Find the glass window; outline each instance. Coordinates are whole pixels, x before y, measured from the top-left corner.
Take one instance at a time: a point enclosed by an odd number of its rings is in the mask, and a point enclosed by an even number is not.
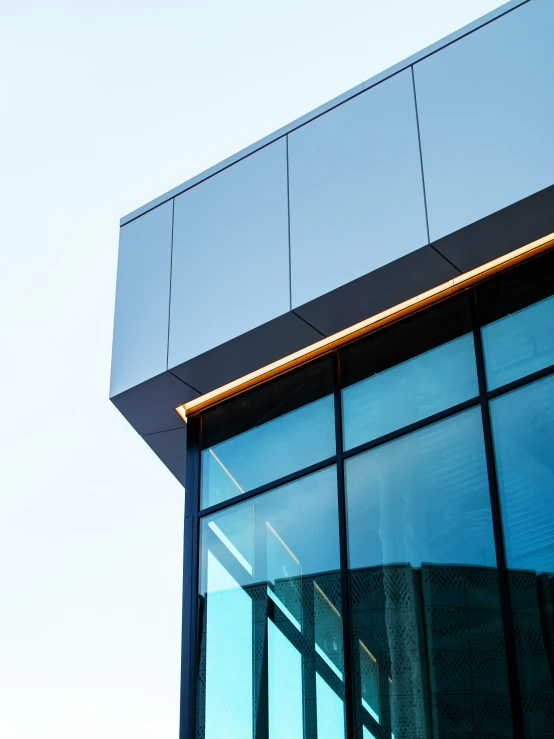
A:
[[[479,291],[480,312],[483,324],[482,333],[488,389],[495,389],[534,372],[554,364],[554,254],[547,254],[527,264],[509,271],[485,284]]]
[[[490,405],[500,494],[507,561],[509,567],[554,574],[554,375],[541,380],[493,400]]]
[[[490,405],[507,562],[509,568],[510,588],[518,662],[518,673],[527,737],[551,737],[554,724],[554,450],[554,376],[550,376],[493,400]]]
[[[341,357],[343,423],[345,449],[351,449],[474,397],[478,394],[478,387],[473,340],[467,296],[434,308],[375,334],[343,350]]]
[[[412,567],[420,567],[422,562],[438,564],[472,564],[478,566],[496,566],[480,409],[472,409],[354,457],[346,462],[346,478],[350,567],[357,567],[408,562]]]
[[[357,732],[365,737],[400,736],[436,737],[466,735],[511,736],[511,719],[486,462],[480,410],[475,408],[411,433],[347,460],[345,469],[348,523],[348,543],[352,608]]]
[[[198,681],[198,708],[199,734],[207,739],[253,739],[262,735],[275,739],[304,739],[306,726],[320,737],[344,737],[344,679],[336,469],[334,465],[201,520],[200,614],[201,620],[200,671]]]
[[[326,358],[237,397],[208,411],[202,419],[201,508],[207,507],[237,496],[335,455],[334,408],[331,359]]]

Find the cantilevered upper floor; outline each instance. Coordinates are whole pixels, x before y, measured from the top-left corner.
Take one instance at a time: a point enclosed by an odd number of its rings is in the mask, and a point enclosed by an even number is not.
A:
[[[480,20],[352,90],[121,219],[110,398],[181,481],[184,473],[184,425],[175,407],[554,231],[554,2],[550,0],[513,0]]]

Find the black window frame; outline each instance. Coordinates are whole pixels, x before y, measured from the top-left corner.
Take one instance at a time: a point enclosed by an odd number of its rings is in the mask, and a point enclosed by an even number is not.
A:
[[[344,464],[351,457],[471,408],[479,407],[481,411],[495,545],[513,730],[513,737],[524,736],[524,722],[519,683],[514,623],[510,600],[510,587],[502,524],[489,404],[492,399],[554,373],[554,364],[492,390],[487,389],[481,328],[490,321],[490,306],[481,312],[488,318],[480,320],[480,296],[490,294],[490,282],[506,280],[511,284],[520,279],[526,281],[545,259],[550,265],[554,259],[554,249],[545,253],[526,260],[460,292],[468,297],[478,376],[478,395],[464,402],[346,451],[343,447],[342,408],[341,351],[355,342],[363,341],[365,337],[356,339],[342,347],[326,352],[332,358],[336,448],[336,455],[230,499],[205,508],[200,509],[202,430],[202,411],[189,416],[187,431],[184,538],[182,644],[181,701],[180,739],[194,739],[196,735],[196,685],[198,666],[200,631],[199,611],[202,606],[198,591],[200,558],[199,532],[201,519],[336,463],[339,513],[340,570],[343,607],[342,617],[344,650],[346,739],[356,739],[352,629],[352,606],[349,594],[349,575]],[[460,300],[460,293],[440,300],[438,304]],[[414,320],[412,314],[393,323],[399,323]],[[415,313],[436,309],[436,304]],[[320,356],[309,363],[322,361]]]

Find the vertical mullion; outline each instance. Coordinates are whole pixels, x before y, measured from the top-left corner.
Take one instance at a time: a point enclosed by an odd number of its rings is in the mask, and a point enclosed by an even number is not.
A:
[[[199,559],[199,520],[198,516],[200,448],[200,418],[196,416],[188,419],[187,430],[185,499],[183,573],[182,623],[180,728],[179,735],[180,739],[193,739],[196,735],[196,695],[198,664],[198,581]]]
[[[494,451],[492,428],[487,393],[485,367],[477,297],[477,293],[473,289],[471,302],[473,331],[477,368],[480,401],[490,496],[493,529],[496,552],[500,602],[501,606],[512,720],[515,737],[522,737],[524,733],[524,726],[520,695],[515,634],[511,604],[509,584],[509,575],[507,566],[502,524],[500,501]]]
[[[337,464],[338,519],[339,527],[341,588],[342,602],[343,645],[346,734],[346,739],[355,739],[356,735],[355,717],[354,676],[352,650],[352,626],[348,562],[346,497],[345,493],[342,430],[342,409],[340,363],[339,353],[335,350],[333,357],[335,425]]]

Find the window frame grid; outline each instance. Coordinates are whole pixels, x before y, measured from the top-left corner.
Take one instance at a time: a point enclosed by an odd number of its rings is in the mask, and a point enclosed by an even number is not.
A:
[[[347,459],[474,407],[480,406],[484,439],[495,547],[513,730],[513,737],[523,736],[524,726],[517,661],[516,645],[498,487],[489,404],[490,400],[554,374],[554,364],[492,390],[487,390],[483,346],[477,289],[472,287],[462,291],[470,295],[471,319],[479,392],[475,397],[346,451],[343,446],[342,421],[342,388],[340,368],[340,348],[329,352],[333,359],[333,384],[336,448],[335,455],[228,500],[200,509],[201,440],[202,411],[188,417],[186,464],[185,527],[183,583],[181,703],[180,739],[195,739],[197,730],[196,687],[200,639],[200,598],[198,590],[200,558],[200,525],[201,519],[335,464],[337,471],[337,487],[339,518],[339,533],[345,686],[345,715],[346,739],[356,739],[354,670],[352,669],[354,654],[351,629],[352,611],[349,595],[349,581],[344,463]]]

